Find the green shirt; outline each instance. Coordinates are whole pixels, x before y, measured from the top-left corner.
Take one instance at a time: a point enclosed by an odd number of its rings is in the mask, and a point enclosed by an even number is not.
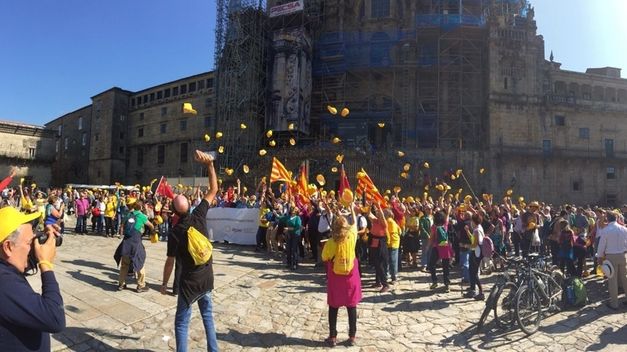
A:
[[[147,216],[140,211],[136,210],[131,211],[133,212],[128,213],[124,219],[125,224],[132,214],[135,216],[136,221],[135,226],[135,230],[139,231],[140,233],[142,232],[145,225],[148,221],[148,220]]]
[[[420,237],[424,239],[428,239],[430,236],[432,223],[432,219],[431,216],[430,216],[425,215],[420,218],[419,223],[419,229]]]

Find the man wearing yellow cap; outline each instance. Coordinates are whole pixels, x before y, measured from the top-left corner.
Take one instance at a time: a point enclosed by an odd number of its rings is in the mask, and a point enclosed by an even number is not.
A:
[[[58,227],[47,226],[48,239],[43,245],[35,238],[31,222],[40,217],[40,213],[23,214],[12,207],[0,208],[0,303],[0,350],[5,351],[51,351],[49,333],[57,333],[65,329],[65,318],[63,301],[57,281],[53,272],[53,261],[56,253],[55,238],[58,234]],[[34,250],[34,256],[37,260],[41,272],[42,288],[42,294],[37,294],[31,287],[23,274],[28,266],[28,259],[31,249]]]

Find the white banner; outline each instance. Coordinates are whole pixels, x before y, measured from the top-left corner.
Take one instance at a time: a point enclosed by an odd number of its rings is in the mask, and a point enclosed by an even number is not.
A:
[[[303,0],[295,1],[276,6],[270,8],[269,13],[269,17],[275,17],[290,14],[298,11],[302,11],[304,8]]]
[[[208,232],[211,240],[221,242],[226,240],[230,243],[246,245],[256,245],[256,235],[259,225],[259,208],[246,209],[224,208],[212,208],[207,212],[206,219]]]

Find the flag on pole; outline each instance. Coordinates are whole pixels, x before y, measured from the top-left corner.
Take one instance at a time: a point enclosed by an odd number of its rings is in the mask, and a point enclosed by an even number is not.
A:
[[[274,182],[279,181],[291,182],[291,174],[279,160],[275,157],[274,157],[272,162],[272,166],[270,179],[270,183]]]
[[[305,163],[302,163],[299,170],[299,176],[297,182],[297,188],[296,186],[297,193],[301,195],[304,199],[308,199],[308,191],[307,193],[308,185],[307,174],[306,170]]]
[[[387,206],[387,203],[383,196],[382,196],[373,182],[364,170],[363,167],[360,172],[357,173],[358,185],[359,189],[363,191],[368,199],[372,199],[382,206]]]
[[[160,194],[168,198],[173,199],[175,195],[174,194],[172,190],[172,189],[168,183],[166,177],[162,176],[156,189],[155,194],[155,195],[159,195]]]
[[[350,186],[348,178],[345,171],[344,166],[345,165],[341,164],[341,169],[340,173],[339,186],[338,193],[341,197],[343,194],[345,189],[346,189],[350,190]]]

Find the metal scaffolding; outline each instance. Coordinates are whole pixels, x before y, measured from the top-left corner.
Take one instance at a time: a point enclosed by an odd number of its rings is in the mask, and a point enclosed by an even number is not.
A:
[[[265,11],[265,0],[217,0],[216,42],[215,53],[216,79],[216,115],[215,132],[222,132],[223,137],[214,142],[216,148],[223,146],[224,152],[219,159],[222,167],[238,168],[244,159],[250,160],[256,154],[263,132],[266,101],[267,44],[267,19]],[[241,124],[247,125],[245,129],[240,128]]]

